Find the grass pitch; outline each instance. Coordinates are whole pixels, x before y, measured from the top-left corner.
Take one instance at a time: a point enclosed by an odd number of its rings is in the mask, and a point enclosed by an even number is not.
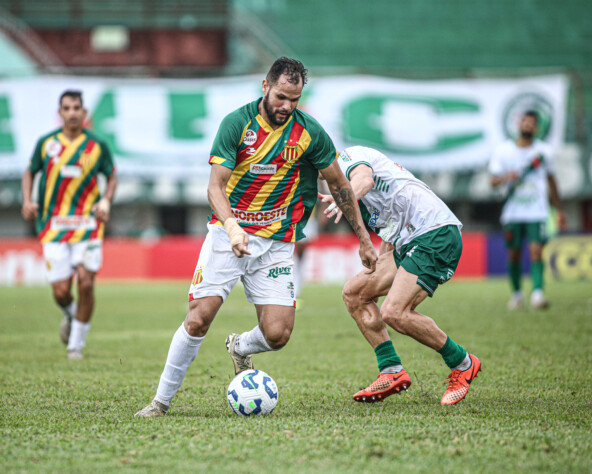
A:
[[[236,288],[216,319],[167,416],[159,419],[135,419],[132,414],[152,400],[173,334],[185,316],[188,283],[98,284],[97,305],[83,361],[68,361],[57,334],[61,314],[52,302],[49,288],[0,288],[0,360],[2,387],[0,398],[0,453],[3,471],[73,471],[218,472],[380,472],[415,471],[448,472],[556,471],[589,472],[592,467],[592,296],[589,283],[550,283],[548,293],[553,305],[547,312],[520,311],[510,313],[504,308],[509,292],[505,280],[481,281],[452,281],[439,289],[434,299],[424,302],[419,309],[432,317],[454,340],[479,356],[484,367],[464,402],[452,407],[439,406],[449,371],[438,354],[406,337],[392,333],[393,340],[413,383],[408,393],[371,406],[354,402],[350,396],[377,376],[375,356],[344,309],[339,287],[311,286],[304,291],[305,307],[298,314],[292,340],[282,351],[254,356],[255,366],[274,376],[280,391],[278,408],[267,418],[239,418],[229,409],[225,393],[234,372],[223,343],[228,333],[251,329],[257,321],[240,288]]]

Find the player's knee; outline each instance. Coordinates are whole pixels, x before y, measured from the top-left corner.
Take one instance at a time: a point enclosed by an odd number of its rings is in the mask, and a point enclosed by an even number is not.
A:
[[[70,289],[65,286],[54,286],[53,289],[54,298],[60,305],[64,306],[68,304],[71,300]]]
[[[374,294],[367,285],[361,286],[355,284],[351,282],[346,283],[342,292],[342,297],[345,304],[348,309],[355,309],[373,300],[374,300]]]
[[[288,342],[290,338],[291,334],[291,330],[288,328],[277,328],[277,329],[266,330],[265,337],[266,341],[270,347],[274,350],[278,350],[284,347]]]
[[[398,332],[406,335],[405,327],[406,329],[406,320],[407,316],[406,312],[402,306],[397,304],[393,304],[386,306],[384,304],[381,308],[381,316],[383,321]]]
[[[79,292],[92,292],[94,284],[93,278],[89,276],[90,277],[83,277],[78,279],[78,284],[77,284]]]
[[[190,335],[194,337],[201,337],[205,336],[210,326],[211,322],[205,318],[196,310],[190,311],[188,313],[184,323],[186,331]]]

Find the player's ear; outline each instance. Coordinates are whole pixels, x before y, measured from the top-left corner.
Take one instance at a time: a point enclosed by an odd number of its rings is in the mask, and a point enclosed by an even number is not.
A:
[[[263,96],[266,96],[268,91],[269,91],[270,86],[268,81],[266,80],[268,79],[264,79],[262,82],[262,90]]]

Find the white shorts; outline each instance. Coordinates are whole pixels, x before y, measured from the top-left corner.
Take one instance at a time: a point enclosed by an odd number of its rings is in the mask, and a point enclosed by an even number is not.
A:
[[[71,278],[77,266],[81,265],[90,272],[96,273],[101,268],[102,262],[102,239],[94,239],[75,243],[59,242],[50,242],[43,244],[43,252],[46,263],[47,276],[50,283],[65,280]]]
[[[293,261],[294,243],[263,238],[249,233],[248,250],[252,253],[241,258],[236,257],[232,250],[228,236],[222,226],[208,224],[208,233],[201,250],[189,292],[189,300],[212,296],[220,296],[224,302],[239,278],[242,280],[246,297],[251,304],[295,306],[295,299],[293,273]]]

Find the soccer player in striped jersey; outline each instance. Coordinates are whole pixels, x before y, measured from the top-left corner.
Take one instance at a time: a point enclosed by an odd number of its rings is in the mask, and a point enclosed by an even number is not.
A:
[[[59,113],[64,125],[39,139],[21,184],[23,198],[22,215],[27,220],[35,220],[36,231],[43,248],[48,278],[51,284],[54,297],[63,314],[60,330],[61,341],[67,345],[68,359],[81,359],[94,305],[94,278],[102,263],[102,243],[105,222],[109,219],[111,202],[113,198],[117,183],[112,155],[106,144],[92,132],[82,126],[86,116],[81,91],[66,90],[59,99]],[[33,180],[36,173],[41,173],[37,203],[32,200]],[[97,180],[99,172],[108,177],[105,193],[101,196]],[[78,302],[73,298],[72,285],[74,274],[77,278]]]
[[[189,310],[185,320],[174,335],[154,400],[135,415],[147,417],[165,415],[217,312],[240,277],[243,283],[247,300],[255,305],[258,323],[251,331],[227,336],[226,345],[237,373],[254,367],[250,356],[257,353],[280,349],[288,342],[294,325],[295,301],[293,274],[294,242],[304,237],[303,230],[317,200],[317,178],[319,171],[325,179],[331,192],[358,236],[362,263],[373,272],[377,257],[376,252],[365,229],[349,183],[337,164],[334,145],[322,127],[310,116],[297,108],[308,73],[300,61],[282,57],[275,61],[262,84],[263,97],[236,110],[224,118],[213,145],[209,162],[212,166],[208,189],[209,202],[213,210],[206,239],[202,248],[189,292]]]
[[[362,209],[362,214],[367,225],[378,233],[382,240],[379,259],[374,274],[363,271],[347,282],[343,291],[344,302],[362,333],[374,349],[380,373],[376,381],[352,397],[358,402],[376,402],[410,387],[411,380],[395,350],[387,330],[387,325],[440,353],[451,372],[448,378],[448,387],[441,400],[442,405],[455,404],[464,398],[481,367],[479,359],[457,344],[441,330],[431,318],[416,311],[416,307],[428,296],[432,297],[437,287],[450,279],[455,271],[462,252],[461,223],[445,204],[423,182],[376,150],[358,145],[344,150],[338,157],[338,164],[349,180]],[[331,204],[324,213],[329,217],[341,218],[341,212],[331,196],[323,196],[322,200]],[[377,304],[378,297],[387,295],[380,309]]]

